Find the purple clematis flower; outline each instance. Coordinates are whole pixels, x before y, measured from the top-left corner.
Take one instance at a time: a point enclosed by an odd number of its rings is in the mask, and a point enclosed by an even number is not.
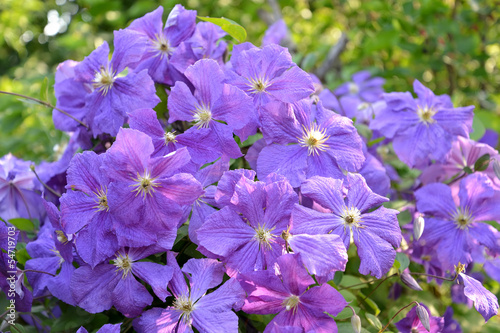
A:
[[[36,218],[40,219],[43,211],[42,201],[39,194],[34,191],[39,189],[39,183],[36,179],[35,175],[30,168],[31,162],[18,159],[9,153],[0,159],[0,218],[7,220],[15,218]]]
[[[70,290],[70,283],[72,275],[75,269],[73,266],[73,252],[72,242],[67,239],[64,233],[60,230],[56,230],[53,225],[47,223],[41,228],[37,240],[27,244],[26,249],[32,259],[28,260],[25,265],[27,278],[33,288],[33,297],[43,296],[46,288],[54,296],[68,304],[75,305]],[[49,218],[53,224],[59,224],[59,212],[55,206],[51,203],[46,203]],[[29,270],[44,272],[48,274],[33,272],[29,272]]]
[[[500,156],[497,151],[487,144],[479,143],[463,137],[457,137],[457,139],[453,142],[451,150],[443,163],[436,163],[424,169],[420,177],[423,184],[429,184],[435,182],[443,182],[462,172],[464,168],[468,167],[472,170],[474,169],[474,165],[479,158],[486,154],[489,154],[491,158],[500,161]],[[490,161],[487,169],[479,172],[485,174],[491,179],[493,186],[500,190],[500,180],[496,176],[493,169],[493,161]]]
[[[144,248],[123,248],[117,252],[112,260],[112,264],[103,263],[92,269],[89,265],[84,265],[76,269],[71,280],[71,290],[73,298],[78,306],[91,313],[98,313],[109,309],[113,306],[125,316],[130,318],[138,316],[142,313],[142,309],[152,303],[153,298],[142,284],[136,280],[136,276],[151,286],[155,294],[163,301],[171,294],[167,290],[167,284],[172,277],[173,271],[171,267],[149,262],[139,262],[138,260],[143,259],[153,254],[161,252],[162,248],[154,247],[146,247]]]
[[[421,322],[417,315],[416,306],[411,309],[406,316],[406,317],[399,321],[395,325],[400,333],[441,333],[443,329],[444,325],[444,318],[440,317],[436,317],[432,316],[428,308],[424,304],[420,304],[427,312],[429,316],[430,331],[427,330]]]
[[[346,248],[350,246],[351,237],[356,245],[361,262],[359,272],[365,275],[370,274],[378,278],[387,273],[392,266],[396,256],[396,252],[393,247],[399,247],[402,237],[397,218],[398,211],[381,207],[373,211],[368,212],[372,209],[389,200],[372,192],[368,187],[363,177],[357,174],[349,174],[345,187],[342,180],[320,177],[313,177],[305,182],[301,187],[302,194],[321,206],[321,209],[314,210],[297,204],[292,213],[293,225],[291,233],[327,234],[331,233],[339,235],[343,240]],[[344,199],[344,190],[348,191]]]
[[[130,46],[142,51],[142,57],[135,70],[140,71],[146,69],[154,81],[172,86],[179,80],[185,80],[185,77],[173,65],[171,61],[174,53],[181,43],[191,37],[195,31],[196,23],[196,11],[190,10],[185,10],[184,6],[177,4],[170,13],[164,27],[162,17],[164,7],[160,6],[154,11],[145,15],[144,17],[134,20],[126,30],[136,32],[135,37],[137,45]],[[183,56],[183,54],[177,54],[175,57]]]
[[[176,236],[178,223],[182,217],[182,210],[183,206],[192,204],[203,192],[200,184],[192,175],[177,172],[191,160],[187,149],[183,148],[162,157],[151,158],[154,148],[151,138],[144,133],[131,129],[120,129],[116,139],[111,148],[107,151],[101,172],[105,169],[112,181],[108,190],[109,211],[118,217],[113,226],[121,246],[144,246],[153,244],[157,242],[166,249],[170,249]]]
[[[205,163],[214,161],[223,155],[236,159],[242,155],[233,137],[233,131],[244,141],[249,134],[245,128],[252,118],[253,108],[251,100],[244,92],[233,86],[223,83],[224,74],[217,62],[210,59],[204,59],[186,69],[185,74],[195,88],[194,95],[184,82],[177,82],[172,89],[168,102],[170,113],[169,123],[179,120],[193,121],[196,125],[184,133],[186,141],[185,143],[190,151],[194,162],[199,163]]]
[[[75,155],[70,164],[67,174],[68,189],[72,189],[64,193],[60,200],[61,204],[61,225],[64,236],[76,234],[74,242],[79,256],[87,263],[93,267],[115,253],[119,247],[118,241],[114,231],[114,225],[118,224],[116,217],[110,210],[108,198],[108,189],[110,182],[108,175],[100,170],[104,159],[104,155],[98,155],[90,151]]]
[[[212,59],[218,62],[222,66],[224,65],[224,61],[223,57],[227,49],[227,43],[220,39],[227,35],[220,27],[210,22],[198,22],[195,31],[191,38],[181,43],[172,56],[172,65],[183,74],[189,66],[202,59]]]
[[[300,332],[311,332],[324,333],[337,332],[336,322],[328,315],[335,316],[343,310],[347,303],[340,293],[328,284],[307,288],[315,283],[302,264],[299,254],[286,254],[277,259],[278,265],[277,272],[271,269],[264,271],[248,272],[237,275],[241,285],[248,295],[242,310],[248,313],[257,314],[277,314],[269,324],[264,332],[280,332],[276,326],[283,328],[288,326],[301,328]],[[288,332],[293,330],[283,330]]]
[[[400,92],[384,94],[384,99],[387,104],[387,108],[379,114],[371,123],[370,128],[393,140],[393,148],[400,159],[411,167],[418,166],[425,162],[429,157],[438,161],[443,161],[446,155],[450,150],[454,136],[462,136],[467,138],[472,128],[473,111],[474,106],[454,108],[448,95],[435,96],[433,92],[423,85],[416,79],[413,86],[418,98],[414,99],[410,92],[398,93]]]
[[[281,19],[272,24],[272,25],[268,27],[262,40],[262,46],[273,44],[278,44],[279,46],[280,42],[289,38],[289,33],[285,21]]]
[[[234,47],[230,64],[232,69],[227,71],[228,79],[227,77],[226,82],[236,86],[253,98],[256,107],[262,106],[272,101],[278,101],[286,103],[294,103],[311,95],[314,91],[312,80],[310,76],[293,62],[290,54],[286,48],[273,44],[265,46],[261,49],[256,47],[249,43],[244,43]]]
[[[189,259],[181,270],[176,262],[174,253],[168,251],[167,256],[168,265],[173,268],[173,278],[168,285],[175,299],[172,306],[167,307],[166,309],[154,308],[145,312],[138,320],[134,321],[134,328],[139,332],[156,332],[160,333],[175,332],[192,332],[193,325],[199,332],[238,332],[238,317],[231,310],[232,308],[239,309],[246,294],[235,279],[230,279],[212,292],[206,295],[208,289],[216,287],[222,282],[224,271],[223,264],[213,259]]]
[[[262,118],[263,122],[262,130],[268,146],[262,149],[259,155],[257,163],[257,175],[262,179],[272,172],[286,176],[293,187],[299,187],[302,182],[313,176],[325,176],[337,178],[344,178],[343,169],[354,173],[361,168],[365,159],[362,149],[362,141],[350,120],[323,108],[320,102],[315,109],[310,100],[303,100],[292,105],[276,102],[267,104],[264,108],[265,112]]]
[[[459,262],[466,264],[472,262],[471,249],[480,244],[485,246],[491,251],[498,254],[500,250],[494,228],[481,221],[500,220],[500,208],[498,204],[500,197],[500,192],[494,190],[488,177],[481,174],[475,173],[463,179],[460,184],[459,199],[459,205],[455,204],[450,188],[446,184],[436,183],[427,185],[415,192],[416,202],[418,211],[429,216],[426,220],[426,226],[422,236],[427,244],[436,244],[437,257],[444,270],[450,270]]]
[[[75,80],[84,83],[89,90],[85,98],[86,118],[94,136],[105,132],[115,136],[125,121],[129,112],[141,108],[154,107],[161,101],[156,95],[154,83],[148,74],[146,70],[138,72],[130,72],[125,76],[119,76],[126,68],[132,66],[139,60],[143,53],[143,48],[139,47],[134,33],[121,30],[114,33],[114,42],[115,48],[111,60],[109,60],[109,45],[105,42],[88,56],[74,68],[75,74]]]
[[[57,100],[56,107],[64,111],[80,121],[87,122],[86,118],[88,110],[85,106],[85,97],[89,90],[85,83],[75,80],[75,67],[80,63],[73,60],[67,60],[64,62],[59,64],[55,76],[54,92]],[[74,131],[83,126],[71,118],[57,110],[54,109],[52,115],[55,128],[64,131]]]
[[[459,274],[461,279],[464,285],[464,293],[466,297],[472,300],[477,311],[482,315],[486,322],[492,317],[498,314],[499,306],[497,297],[492,293],[485,288],[480,282],[473,278],[461,272]]]
[[[210,215],[197,231],[197,236],[200,246],[221,258],[226,264],[229,276],[233,276],[238,272],[261,270],[271,267],[279,256],[285,253],[285,241],[281,236],[288,226],[292,208],[299,198],[287,181],[283,180],[273,181],[271,176],[262,182],[254,182],[237,171],[230,171],[225,174],[219,183],[223,192],[233,184],[235,190],[223,196],[217,192],[215,198],[222,209]],[[229,204],[224,207],[223,203],[229,199]]]
[[[361,71],[352,75],[352,81],[345,83],[341,85],[334,91],[335,95],[340,97],[343,96],[357,97],[358,98],[365,102],[372,103],[380,100],[384,92],[383,87],[385,80],[380,77],[371,77],[371,73],[368,71]]]

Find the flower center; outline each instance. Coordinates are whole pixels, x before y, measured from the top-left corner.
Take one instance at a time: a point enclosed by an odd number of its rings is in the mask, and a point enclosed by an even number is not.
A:
[[[97,208],[97,211],[109,211],[109,208],[107,198],[107,188],[103,189],[101,187],[101,189],[97,191],[97,193],[93,192],[96,194],[96,200],[93,200],[98,204],[92,208]]]
[[[201,105],[197,106],[193,118],[193,120],[198,128],[208,128],[209,124],[212,119],[212,115],[211,111],[209,107],[203,103]]]
[[[361,213],[358,208],[354,207],[344,207],[341,217],[344,221],[344,226],[348,226],[351,228],[352,226],[359,227],[360,227],[359,223],[361,222]]]
[[[65,233],[61,230],[56,230],[57,238],[57,239],[60,243],[65,244],[68,242],[68,239]]]
[[[463,209],[459,207],[453,216],[453,219],[458,228],[463,230],[464,229],[468,229],[468,227],[473,221],[472,217],[468,210],[469,209]]]
[[[299,145],[303,147],[307,147],[308,151],[308,155],[312,155],[319,154],[320,151],[325,151],[329,146],[325,142],[330,138],[326,134],[326,129],[320,130],[319,126],[315,124],[311,124],[313,125],[308,129],[303,126],[303,136],[298,139]]]
[[[191,301],[189,297],[182,295],[175,299],[173,303],[173,307],[182,312],[184,321],[188,321],[190,317],[191,312],[194,310],[194,306]]]
[[[157,51],[157,56],[159,55],[161,59],[165,56],[168,56],[172,54],[175,48],[172,47],[169,42],[165,35],[163,33],[159,34],[155,34],[156,39],[152,40],[154,50]]]
[[[364,102],[360,103],[357,107],[357,110],[360,111],[366,110],[366,109],[370,107],[370,103]]]
[[[176,143],[177,142],[176,137],[175,131],[173,132],[166,132],[164,135],[165,140],[165,144],[167,145],[172,142],[172,143]]]
[[[269,81],[265,78],[261,78],[255,79],[251,78],[247,84],[250,88],[250,93],[252,94],[264,92],[270,85]]]
[[[129,258],[128,254],[122,254],[118,253],[118,255],[114,261],[113,259],[113,264],[117,267],[116,272],[122,271],[122,279],[126,278],[126,277],[132,269],[132,266],[133,260]]]
[[[140,194],[142,195],[145,200],[147,193],[151,196],[155,190],[155,187],[159,187],[160,185],[156,182],[157,176],[156,178],[152,178],[149,172],[147,171],[141,176],[138,172],[137,174],[137,178],[132,179],[135,183],[129,186],[133,186],[137,187],[131,192],[137,192],[136,196]]]
[[[108,67],[101,66],[100,70],[96,72],[96,73],[92,82],[93,88],[99,91],[105,96],[112,87],[115,80],[115,77],[113,71]]]
[[[276,236],[271,233],[271,231],[275,228],[269,229],[265,228],[265,226],[260,227],[260,224],[256,230],[255,229],[256,233],[254,237],[259,243],[261,247],[264,246],[270,249],[271,249],[271,242]]]
[[[297,309],[297,307],[300,301],[298,296],[294,295],[289,296],[291,297],[286,298],[282,304],[286,309],[286,311],[288,311],[292,310],[293,313],[295,313]]]
[[[429,108],[426,106],[423,108],[419,106],[418,106],[417,110],[417,114],[419,117],[421,122],[425,123],[426,124],[431,124],[435,122],[435,118],[434,120],[433,117],[436,113],[436,112],[433,108]]]
[[[350,82],[348,86],[349,94],[354,95],[359,93],[359,87],[356,83]]]

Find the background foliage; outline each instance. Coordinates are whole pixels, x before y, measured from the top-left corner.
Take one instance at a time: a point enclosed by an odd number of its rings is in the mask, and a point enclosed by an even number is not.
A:
[[[277,2],[282,15],[290,30],[295,48],[294,59],[304,70],[315,72],[344,32],[349,40],[341,58],[325,76],[325,84],[332,89],[360,69],[369,69],[374,74],[386,78],[386,91],[408,91],[415,78],[420,80],[437,94],[450,93],[456,106],[475,105],[475,139],[481,137],[485,127],[500,131],[500,12],[497,1],[425,0],[421,1],[357,0],[310,1],[302,0],[282,0]],[[178,1],[122,0],[23,0],[21,7],[18,0],[1,0],[0,5],[0,29],[4,38],[0,39],[0,90],[15,92],[55,102],[52,85],[57,64],[67,59],[81,60],[105,40],[112,43],[112,31],[125,27],[134,19],[151,11],[161,4],[167,14]],[[28,104],[10,96],[0,95],[0,157],[9,152],[21,158],[35,162],[56,160],[64,145],[66,135],[54,129],[51,117],[52,110],[35,104]],[[451,301],[448,283],[443,289],[434,285],[425,287],[425,292],[417,293],[408,289],[402,289],[402,297],[395,301],[388,300],[389,288],[398,277],[394,277],[383,285],[365,301],[363,295],[369,295],[375,285],[342,291],[348,301],[353,300],[353,306],[370,315],[362,319],[373,324],[367,330],[375,332],[379,313],[384,314],[383,324],[402,306],[417,298],[432,309],[435,315],[442,315]],[[199,16],[226,17],[240,23],[248,32],[248,41],[258,45],[268,25],[276,16],[270,3],[263,0],[189,0],[181,2],[187,9],[196,9]],[[464,332],[498,332],[499,318],[494,318],[481,329],[483,319],[475,310],[461,304],[454,306],[455,314],[461,323]],[[120,318],[103,318],[103,314],[91,316],[69,307],[58,321],[61,330],[74,328],[66,326],[75,320],[74,327],[90,323],[97,328],[107,321]],[[361,282],[356,276],[357,265],[350,262],[348,272],[335,280],[341,286],[348,286]],[[486,287],[499,296],[500,285],[490,281]],[[347,321],[338,323],[348,333],[350,312],[346,312],[344,317]],[[240,326],[244,328],[247,324],[243,320]],[[405,218],[401,213],[402,225]]]

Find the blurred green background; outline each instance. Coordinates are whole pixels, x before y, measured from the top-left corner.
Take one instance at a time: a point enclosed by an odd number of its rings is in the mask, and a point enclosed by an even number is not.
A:
[[[450,93],[456,106],[476,105],[476,138],[484,131],[482,125],[500,132],[500,11],[497,1],[426,0],[422,1],[355,0],[345,1],[299,1],[281,0],[276,2],[290,30],[296,49],[294,58],[305,70],[313,72],[319,68],[331,48],[345,32],[349,40],[339,62],[326,74],[324,83],[332,89],[359,70],[368,69],[374,74],[386,78],[386,91],[411,91],[414,78],[420,80],[437,94]],[[165,9],[165,18],[177,1],[123,0],[0,0],[0,31],[3,37],[0,41],[0,90],[14,92],[48,100],[55,105],[52,86],[57,65],[67,59],[81,60],[105,40],[112,44],[113,30],[124,28],[133,20],[155,9],[160,3]],[[68,136],[54,129],[51,117],[52,110],[35,104],[29,104],[11,96],[0,95],[0,156],[10,152],[21,158],[37,162],[57,159]],[[196,9],[199,16],[226,17],[240,23],[247,31],[249,41],[258,46],[268,25],[273,19],[273,9],[267,0],[189,0],[181,2],[187,9]],[[465,332],[499,332],[500,318],[493,318],[484,328],[479,328],[484,321],[478,313],[464,305],[455,305],[455,312]],[[389,314],[394,314],[399,307],[414,300],[416,293],[405,289],[401,298],[392,306],[386,298],[391,283],[387,283],[371,297],[381,308],[385,325]],[[425,293],[419,295],[429,307],[442,315],[446,306],[451,304],[448,285],[444,288],[428,287]],[[500,291],[499,283],[491,282],[486,286],[497,295]],[[49,86],[43,83],[46,77]]]
[[[475,105],[477,115],[486,126],[500,131],[500,71],[500,12],[497,1],[454,0],[396,1],[379,0],[371,1],[352,0],[346,1],[299,1],[281,0],[276,1],[291,32],[296,48],[294,58],[305,70],[313,71],[319,67],[330,49],[344,31],[350,40],[338,63],[326,75],[325,84],[332,89],[356,71],[367,69],[387,79],[385,87],[387,91],[411,91],[411,83],[416,77],[438,94],[450,93],[456,105]],[[54,103],[52,85],[57,64],[67,59],[81,60],[105,40],[111,43],[113,30],[124,28],[134,19],[156,8],[160,3],[165,9],[165,17],[176,2],[165,0],[156,1],[144,0],[23,0],[21,6],[19,0],[1,0],[0,5],[0,27],[3,37],[0,41],[0,90],[16,92],[40,98],[43,79],[47,77],[49,81],[48,99]],[[37,162],[43,159],[54,160],[60,150],[59,142],[64,142],[64,135],[53,128],[50,109],[20,101],[13,97],[1,95],[0,100],[0,157],[10,151],[19,157]],[[239,22],[248,30],[248,41],[258,45],[274,13],[267,0],[190,0],[181,2],[187,9],[196,9],[201,16],[226,17]]]

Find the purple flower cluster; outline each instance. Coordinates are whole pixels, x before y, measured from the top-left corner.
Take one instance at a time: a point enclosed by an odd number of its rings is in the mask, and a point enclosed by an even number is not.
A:
[[[74,133],[64,156],[58,162],[40,165],[42,178],[37,179],[29,163],[8,155],[0,159],[0,217],[9,224],[17,218],[38,219],[41,226],[34,240],[23,234],[29,258],[17,278],[16,300],[29,308],[33,298],[53,297],[93,314],[114,309],[133,321],[133,327],[139,332],[238,332],[239,314],[275,315],[264,332],[337,332],[335,318],[348,304],[332,280],[359,258],[359,274],[381,278],[397,270],[396,256],[406,253],[436,278],[453,275],[465,286],[460,291],[487,320],[498,312],[497,298],[469,274],[463,274],[463,266],[481,262],[492,277],[499,279],[500,233],[489,221],[500,221],[500,181],[494,167],[500,158],[492,147],[469,140],[473,107],[453,107],[449,96],[437,96],[415,80],[416,99],[409,93],[384,93],[382,79],[362,70],[332,92],[321,87],[316,78],[297,67],[287,49],[272,43],[287,36],[281,21],[268,32],[262,49],[247,42],[233,47],[230,61],[225,61],[227,46],[223,29],[209,22],[196,23],[196,12],[176,4],[163,25],[161,7],[115,32],[112,56],[106,42],[80,62],[69,60],[58,66],[55,87],[58,108],[66,111],[72,118],[53,110],[55,128]],[[460,332],[451,309],[442,317],[431,317],[428,308],[421,306],[395,325],[402,332],[439,332]],[[424,172],[412,182],[409,195],[395,169],[383,158],[395,154],[409,168],[417,167]],[[415,221],[409,225],[421,231],[417,237],[401,231],[397,210],[390,208],[391,201],[404,199]],[[157,113],[154,109],[160,101],[155,89],[166,89],[168,110]],[[8,257],[1,253],[1,274],[6,276]],[[99,332],[119,332],[120,324],[104,326]],[[358,133],[360,125],[370,131],[369,138]],[[427,311],[427,322],[422,322],[421,311]],[[253,170],[237,168],[248,163]],[[6,233],[4,224],[0,222],[0,233]],[[24,273],[31,288],[24,286]]]

